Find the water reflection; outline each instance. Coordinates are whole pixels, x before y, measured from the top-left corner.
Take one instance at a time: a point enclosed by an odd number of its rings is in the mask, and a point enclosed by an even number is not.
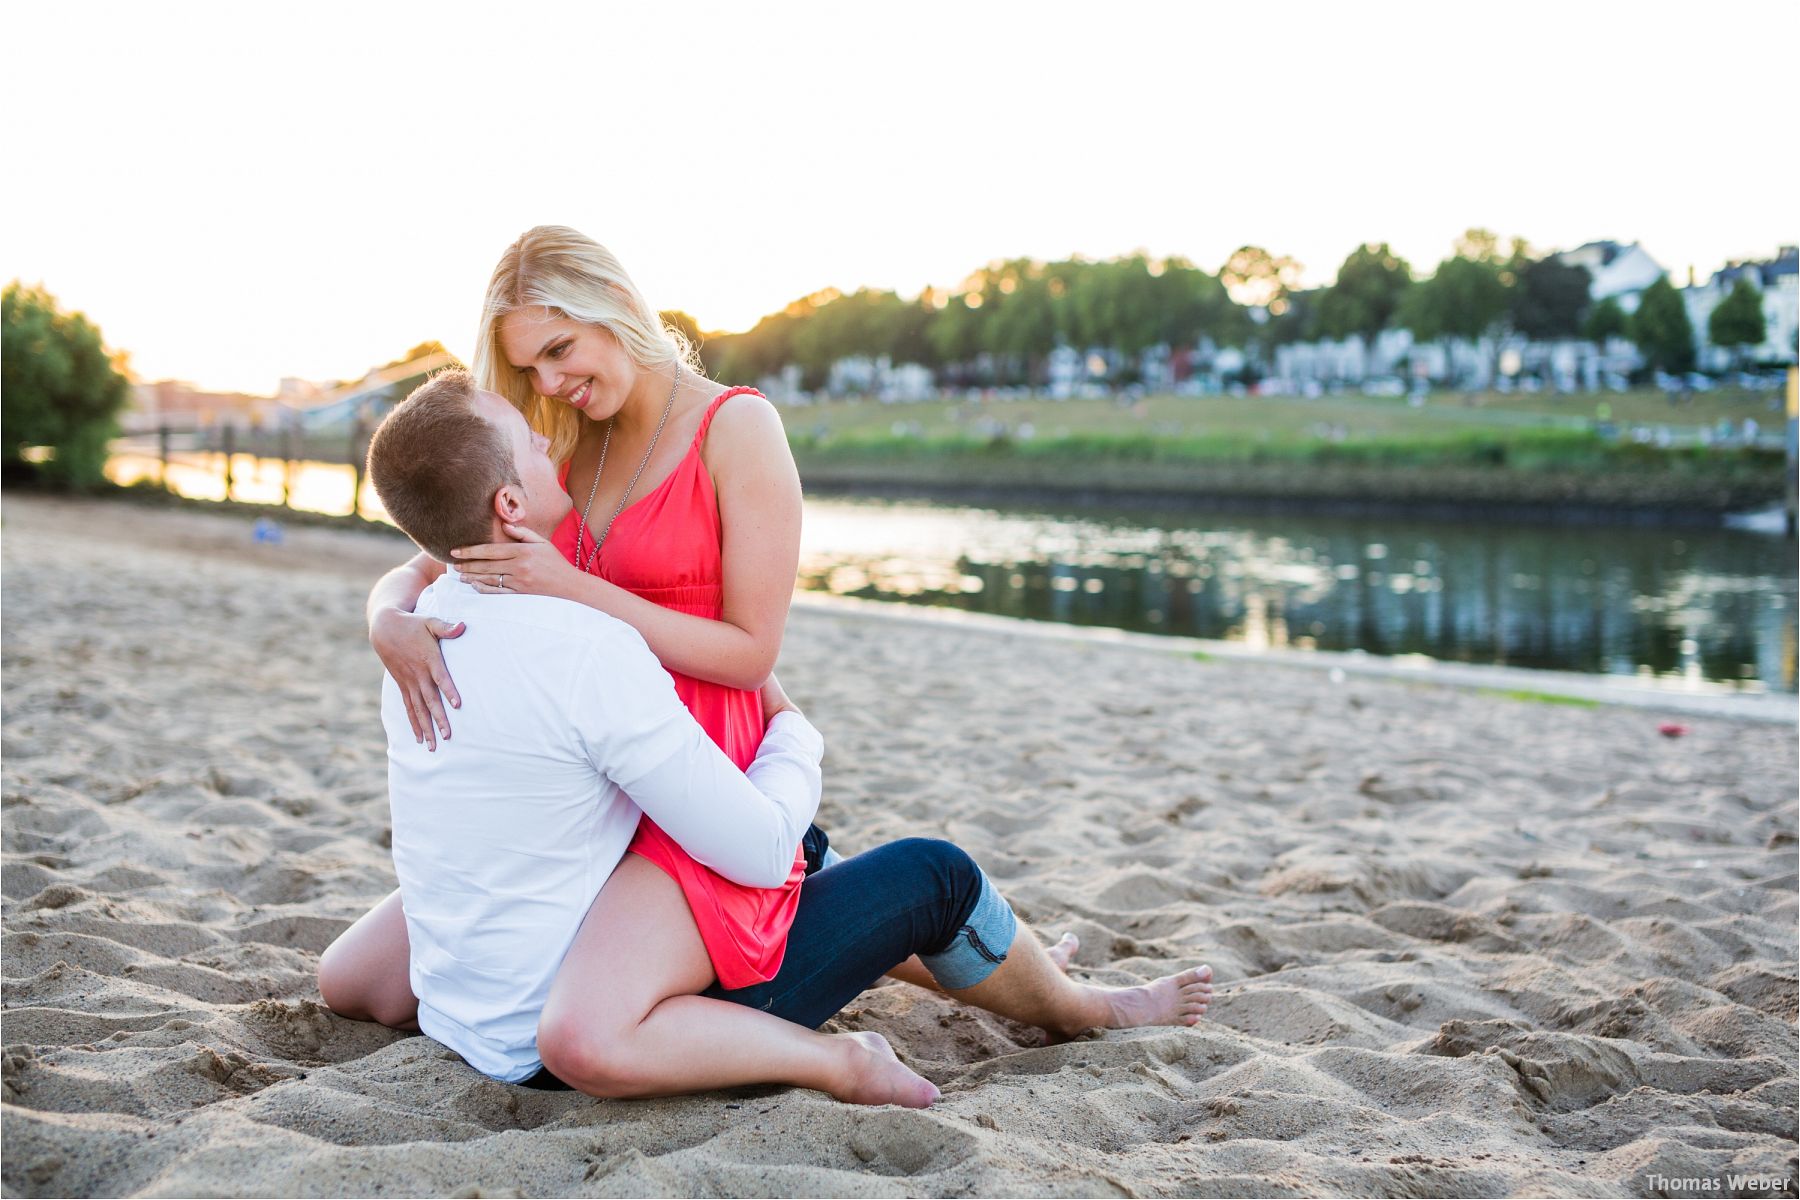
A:
[[[1752,689],[1796,690],[1796,551],[1790,540],[1743,532],[1413,523],[1372,518],[1185,514],[1005,511],[912,503],[808,499],[799,578],[803,587],[866,598],[950,606],[1017,617],[1236,641],[1259,647],[1290,646],[1591,672],[1727,682]],[[343,465],[297,462],[288,476],[280,459],[236,458],[234,499],[280,504],[285,483],[293,507],[347,513],[355,474]],[[196,455],[171,462],[169,482],[185,495],[222,500],[225,484],[219,455]],[[115,454],[107,473],[120,484],[158,476],[156,458]],[[383,520],[378,499],[364,481],[363,515]]]
[[[232,458],[232,499],[239,502],[280,505],[284,503],[296,509],[331,514],[348,514],[356,472],[345,464],[295,460],[291,463],[239,453]],[[216,453],[183,452],[169,461],[166,484],[184,497],[209,500],[225,500],[224,456]],[[105,471],[113,482],[127,486],[143,480],[163,483],[162,466],[155,454],[113,453]],[[372,486],[365,478],[360,498],[360,514],[374,520],[387,519]]]
[[[801,570],[803,586],[854,596],[944,605],[1028,618],[1238,641],[1253,645],[1350,650],[1528,667],[1722,681],[1749,688],[1793,691],[1795,686],[1795,551],[1790,541],[1745,533],[1425,524],[1363,518],[1198,516],[1175,522],[1166,513],[1048,514],[877,502],[808,501]]]

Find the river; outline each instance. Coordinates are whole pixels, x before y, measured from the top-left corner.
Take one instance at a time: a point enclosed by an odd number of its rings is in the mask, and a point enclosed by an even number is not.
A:
[[[1270,646],[1339,650],[1730,685],[1747,690],[1793,692],[1796,686],[1796,548],[1791,538],[1730,530],[1447,523],[1387,518],[1029,507],[1007,508],[836,498],[807,500],[800,570],[801,587],[864,598]],[[347,512],[353,474],[341,465],[297,463],[289,484],[295,507]],[[282,464],[239,456],[235,499],[273,503],[282,500]],[[223,499],[223,477],[216,454],[171,468],[171,482],[186,495]],[[109,470],[120,483],[155,473],[154,459],[120,454]],[[379,517],[379,504],[365,486],[364,514]]]

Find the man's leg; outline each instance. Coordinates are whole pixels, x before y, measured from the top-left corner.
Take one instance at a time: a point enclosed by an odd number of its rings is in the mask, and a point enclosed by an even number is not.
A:
[[[727,991],[714,985],[704,994],[763,1011],[814,1029],[886,974],[916,954],[947,944],[981,897],[981,874],[964,852],[949,843],[932,839],[913,838],[878,846],[806,877],[780,971],[767,983]]]
[[[1210,967],[1193,968],[1136,988],[1114,989],[1079,983],[1063,974],[1072,938],[1047,952],[1014,915],[970,857],[958,847],[939,840],[914,838],[878,847],[807,877],[781,972],[771,982],[729,992],[713,987],[706,994],[752,1006],[807,1026],[817,1027],[894,966],[918,954],[938,985],[958,999],[1047,1030],[1054,1036],[1070,1036],[1092,1027],[1123,1028],[1157,1024],[1192,1025],[1203,1014],[1212,996]]]
[[[400,893],[397,889],[336,938],[320,957],[318,979],[321,995],[327,1007],[342,1017],[376,1022],[395,1028],[418,1032],[417,1001],[410,987],[409,966],[410,949]]]
[[[1045,1029],[1055,1040],[1075,1037],[1089,1029],[1197,1024],[1213,998],[1212,969],[1204,965],[1159,978],[1149,984],[1128,988],[1110,988],[1073,981],[1028,928],[1021,923],[1004,961],[982,980],[968,987],[944,987],[955,998],[1013,1020]]]
[[[1152,1025],[1195,1025],[1213,998],[1211,967],[1199,966],[1132,988],[1107,988],[1071,980],[978,868],[981,878],[979,899],[948,946],[920,956],[941,987],[961,1001],[1046,1030],[1053,1038],[1070,1038],[1092,1028],[1129,1028]]]
[[[887,972],[889,978],[940,993],[945,992],[927,966],[915,955]],[[1080,941],[1074,933],[1065,931],[1056,943],[1046,948],[1045,952],[1056,969],[1066,974],[1075,954],[1079,951]]]
[[[785,1083],[822,1090],[849,1102],[923,1107],[937,1098],[937,1088],[902,1065],[879,1034],[825,1035],[744,1007],[694,995],[713,981],[713,969],[681,890],[665,873],[638,855],[627,855],[592,905],[553,982],[538,1028],[538,1051],[548,1071],[586,1094],[611,1097],[667,1095],[752,1083]]]

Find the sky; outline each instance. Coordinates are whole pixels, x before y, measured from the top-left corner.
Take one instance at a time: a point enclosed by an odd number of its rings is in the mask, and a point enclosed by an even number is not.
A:
[[[0,278],[39,284],[95,321],[138,376],[268,394],[282,377],[351,378],[432,337],[467,357],[488,273],[505,246],[532,224],[570,224],[614,249],[654,305],[690,311],[705,330],[737,330],[817,289],[951,287],[994,258],[1179,254],[1212,271],[1239,245],[1258,244],[1303,262],[1307,284],[1325,284],[1358,243],[1384,240],[1424,274],[1471,225],[1554,249],[1602,238],[1640,242],[1678,281],[1800,240],[1800,158],[1793,154],[1791,48],[1800,42],[1800,2],[1474,2],[1094,3],[512,3],[13,3],[6,4],[6,182],[0,189]]]

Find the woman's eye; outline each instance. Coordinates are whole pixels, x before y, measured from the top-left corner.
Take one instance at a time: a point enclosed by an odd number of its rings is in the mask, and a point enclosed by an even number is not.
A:
[[[570,343],[560,343],[550,350],[549,355],[552,359],[559,359],[565,356]]]

